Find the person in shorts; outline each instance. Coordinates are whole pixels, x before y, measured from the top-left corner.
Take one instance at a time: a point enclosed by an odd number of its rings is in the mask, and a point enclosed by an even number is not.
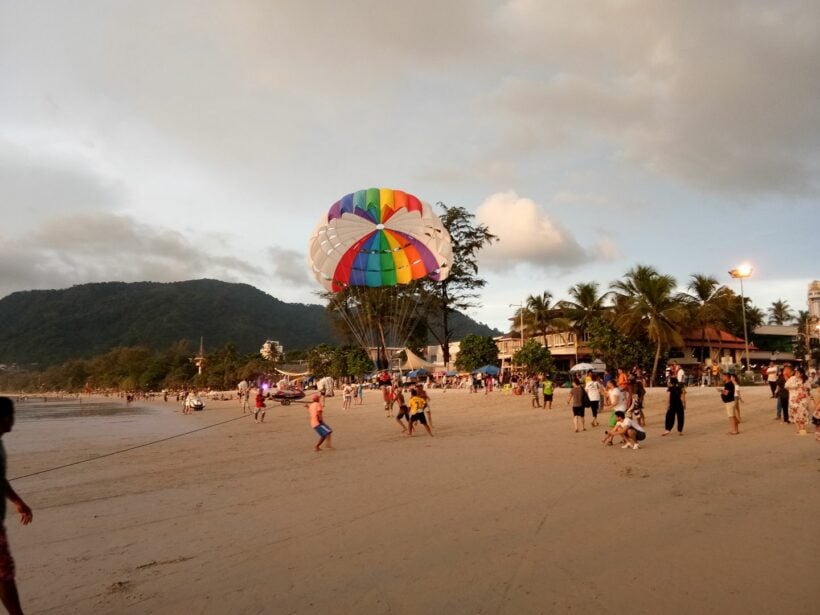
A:
[[[414,428],[414,424],[417,422],[421,423],[425,428],[428,434],[432,437],[433,435],[424,413],[425,399],[419,396],[416,389],[411,389],[411,397],[408,403],[410,418],[408,429],[408,437],[412,436]]]
[[[729,422],[730,428],[729,435],[739,435],[738,420],[736,413],[735,394],[735,385],[729,373],[722,373],[723,383],[723,387],[720,391],[721,397]]]
[[[553,398],[554,392],[554,383],[547,374],[543,383],[544,409],[552,409]]]
[[[398,413],[396,417],[396,420],[402,428],[402,432],[406,432],[407,428],[401,419],[406,419],[409,427],[410,421],[410,416],[409,409],[405,397],[405,391],[400,389],[397,392]]]
[[[609,431],[603,441],[606,444],[611,444],[615,436],[621,436],[622,446],[623,449],[631,448],[637,451],[640,447],[638,443],[646,439],[646,433],[642,426],[632,419],[626,417],[626,413],[620,409],[614,413],[617,419],[615,427]]]
[[[266,414],[266,410],[265,397],[263,392],[260,387],[255,398],[255,403],[254,418],[256,423],[264,422]]]
[[[13,489],[6,477],[6,453],[0,439],[0,470],[2,477],[3,494],[0,500],[0,600],[10,614],[23,614],[15,579],[15,565],[10,551],[5,527],[6,499],[10,500],[15,506],[23,525],[27,525],[31,522],[33,517],[31,509]],[[14,423],[14,405],[11,399],[7,397],[0,397],[0,438],[11,431]]]
[[[573,423],[575,432],[586,431],[584,423],[585,412],[584,399],[584,390],[578,377],[574,377],[572,382],[572,386],[566,403],[572,403]]]
[[[312,403],[308,406],[308,410],[310,417],[310,424],[319,437],[319,440],[315,446],[315,451],[320,453],[322,444],[326,442],[326,449],[333,449],[331,441],[333,430],[323,422],[323,406],[321,402],[321,396],[315,393],[312,398]]]

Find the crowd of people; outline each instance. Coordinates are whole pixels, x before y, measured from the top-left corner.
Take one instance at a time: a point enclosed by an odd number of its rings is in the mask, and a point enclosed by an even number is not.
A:
[[[601,426],[599,415],[609,412],[602,442],[610,447],[618,437],[622,448],[638,450],[646,435],[646,423],[644,414],[645,374],[636,367],[632,370],[618,369],[616,374],[589,372],[572,376],[565,403],[571,407],[572,426],[575,432],[587,431],[587,411],[591,414],[590,428]],[[776,404],[774,418],[795,426],[799,435],[806,435],[809,422],[815,427],[815,436],[820,443],[820,404],[815,404],[810,388],[820,385],[815,371],[809,374],[802,368],[786,364],[780,369],[769,369],[766,375]],[[384,370],[377,376],[376,385],[380,391],[386,418],[394,418],[407,436],[412,436],[418,423],[433,437],[433,422],[430,401],[424,382],[402,382]],[[683,437],[687,400],[687,376],[682,365],[672,361],[668,366],[663,438],[673,433]],[[530,394],[533,408],[553,409],[557,386],[548,374],[526,376],[514,374],[509,382],[523,394]],[[741,386],[737,374],[721,370],[718,390],[729,425],[729,435],[740,434],[741,412]],[[328,390],[320,389],[308,405],[312,427],[320,437],[316,450],[325,442],[329,449],[332,431],[323,421],[319,407],[324,408]],[[355,405],[363,405],[364,387],[362,382],[341,384],[342,411],[347,412]],[[477,375],[471,382],[470,393],[483,389],[487,395],[493,391],[493,382]],[[260,389],[255,398],[254,418],[258,422],[265,422],[265,397]],[[245,411],[249,411],[248,389],[238,391]]]

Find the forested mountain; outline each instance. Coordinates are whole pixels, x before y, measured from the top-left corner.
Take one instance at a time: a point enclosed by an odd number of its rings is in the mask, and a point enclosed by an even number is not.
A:
[[[163,350],[179,340],[187,340],[194,347],[198,347],[200,336],[204,337],[206,349],[214,349],[232,341],[240,352],[256,352],[267,338],[277,340],[288,350],[303,349],[322,343],[338,343],[323,306],[283,302],[249,285],[207,280],[168,283],[141,282],[135,283],[110,282],[80,285],[61,290],[41,290],[16,292],[0,300],[0,363],[51,365],[70,359],[92,357],[119,346],[144,346]],[[458,313],[456,324],[461,335],[471,333],[494,335],[499,333]]]

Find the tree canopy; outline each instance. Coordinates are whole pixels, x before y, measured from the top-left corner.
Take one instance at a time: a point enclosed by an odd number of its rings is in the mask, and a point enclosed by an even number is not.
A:
[[[472,371],[487,364],[498,365],[498,348],[492,337],[469,334],[461,341],[460,345],[459,352],[456,358],[456,368],[462,371]]]

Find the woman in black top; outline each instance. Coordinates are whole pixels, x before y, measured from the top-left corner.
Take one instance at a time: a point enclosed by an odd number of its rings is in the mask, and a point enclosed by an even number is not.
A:
[[[662,436],[670,434],[677,417],[677,430],[679,435],[684,435],[682,434],[684,423],[684,412],[686,403],[685,399],[686,395],[685,389],[680,386],[677,379],[673,377],[670,380],[670,385],[667,390],[668,407],[665,419],[665,431]]]

